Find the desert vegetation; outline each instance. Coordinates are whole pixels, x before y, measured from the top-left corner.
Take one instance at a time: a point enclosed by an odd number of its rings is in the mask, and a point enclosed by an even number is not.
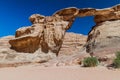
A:
[[[95,57],[88,57],[84,59],[83,62],[83,66],[86,67],[94,67],[98,65],[99,63],[98,59]]]
[[[114,69],[115,68],[120,68],[120,51],[118,52],[116,52],[116,57],[113,62]]]

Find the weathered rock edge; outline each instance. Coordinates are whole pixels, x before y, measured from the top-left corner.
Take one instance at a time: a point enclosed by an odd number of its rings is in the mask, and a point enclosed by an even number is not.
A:
[[[100,24],[99,23],[111,20],[115,20],[120,19],[120,5],[117,5],[110,8],[101,9],[87,8],[79,9],[74,7],[68,8],[63,9],[56,12],[51,16],[45,16],[37,14],[34,14],[29,18],[33,25],[29,27],[27,27],[21,28],[16,31],[15,39],[10,40],[9,42],[11,46],[11,48],[19,52],[32,53],[33,53],[40,48],[41,48],[41,51],[45,53],[51,52],[56,54],[57,55],[62,45],[64,36],[67,29],[68,30],[70,28],[76,17],[94,16],[95,16],[94,21],[95,19],[96,24]]]

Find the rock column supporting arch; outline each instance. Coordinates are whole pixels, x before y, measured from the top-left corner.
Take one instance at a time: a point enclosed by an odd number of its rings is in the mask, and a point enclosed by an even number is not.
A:
[[[79,9],[74,7],[68,8],[63,9],[56,12],[51,16],[45,16],[37,14],[34,14],[29,18],[32,23],[32,26],[21,28],[16,31],[15,39],[10,40],[9,42],[11,46],[11,48],[17,51],[22,52],[29,53],[33,53],[40,48],[43,52],[48,53],[48,52],[52,52],[56,54],[58,53],[63,41],[64,35],[67,29],[68,30],[70,28],[76,17],[94,16],[95,17],[94,20],[96,23],[96,25],[98,25],[102,24],[102,22],[113,20],[119,20],[120,18],[120,5],[117,5],[110,8],[101,9],[87,8]],[[93,30],[92,29],[88,36],[88,42],[87,49],[89,53],[89,49],[92,49],[88,46],[90,46],[91,41],[93,41],[93,37],[96,37],[91,34]]]

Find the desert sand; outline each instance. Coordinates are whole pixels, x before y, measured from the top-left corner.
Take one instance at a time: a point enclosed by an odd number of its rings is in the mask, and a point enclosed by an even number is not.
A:
[[[107,68],[103,67],[97,67],[87,68],[83,68],[79,66],[70,66],[54,67],[49,67],[33,66],[21,66],[23,67],[18,67],[14,68],[16,67],[2,68],[0,70],[0,80],[120,80],[120,70],[108,70]]]

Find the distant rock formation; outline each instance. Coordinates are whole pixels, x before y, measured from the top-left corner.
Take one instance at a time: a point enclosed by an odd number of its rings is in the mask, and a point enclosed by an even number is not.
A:
[[[68,31],[65,35],[62,46],[59,52],[59,55],[70,55],[75,54],[80,52],[80,51],[86,43],[87,39],[87,36],[79,34],[73,33],[68,33]]]

